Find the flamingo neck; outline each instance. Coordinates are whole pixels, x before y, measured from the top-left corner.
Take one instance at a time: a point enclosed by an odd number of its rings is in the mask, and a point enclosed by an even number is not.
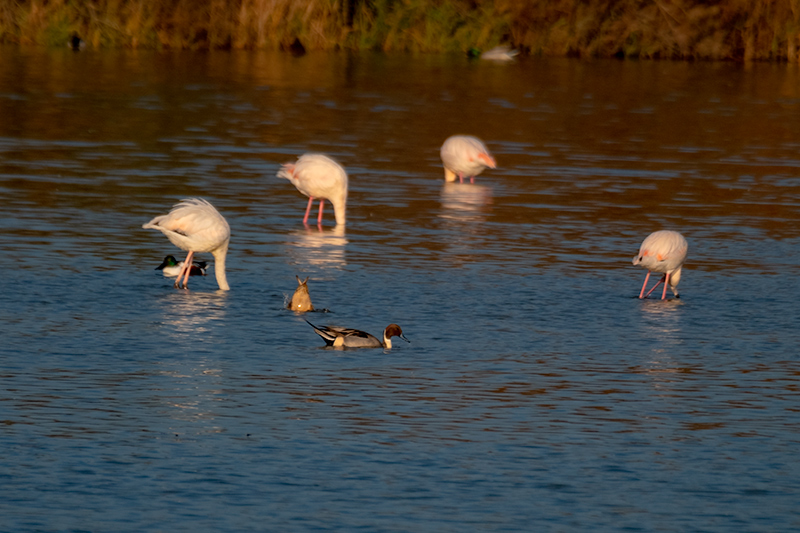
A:
[[[674,293],[675,288],[678,284],[680,280],[682,267],[678,267],[676,270],[671,273],[669,279],[669,283]]]
[[[446,167],[444,167],[445,175],[445,181],[448,182],[455,182],[457,177],[455,173]]]
[[[219,289],[225,291],[230,290],[226,276],[226,257],[229,243],[227,240],[223,245],[216,249],[212,253],[215,260],[214,270]]]
[[[334,204],[334,211],[336,223],[338,225],[342,225],[342,226],[346,224],[346,200],[339,203]]]

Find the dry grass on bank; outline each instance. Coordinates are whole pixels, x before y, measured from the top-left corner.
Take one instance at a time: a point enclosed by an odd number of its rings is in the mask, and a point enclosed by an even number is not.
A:
[[[724,0],[703,2],[686,0],[0,0],[0,42],[62,46],[75,31],[92,47],[176,48],[281,48],[298,39],[309,49],[367,49],[427,52],[460,51],[507,42],[530,54],[589,57],[606,56],[683,59],[797,60],[800,37],[800,0]]]

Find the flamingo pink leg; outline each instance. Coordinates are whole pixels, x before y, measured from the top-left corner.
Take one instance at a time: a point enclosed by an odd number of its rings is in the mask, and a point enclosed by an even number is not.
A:
[[[304,224],[308,224],[307,223],[312,205],[313,201],[313,197],[309,197],[309,200],[305,214],[305,216],[303,222]]]
[[[184,277],[183,286],[184,289],[188,288],[188,280],[191,273],[191,269],[193,262],[194,251],[190,251],[184,264],[185,273]]]
[[[669,278],[670,274],[666,273],[664,277],[664,286],[662,296],[662,300],[666,300],[666,295]]]
[[[463,177],[464,177],[463,173],[459,172],[458,176],[459,176],[460,183],[464,184],[463,183]]]
[[[470,179],[470,184],[474,184],[474,176],[471,176]]]
[[[645,296],[645,298],[649,297],[650,294],[663,282],[664,282],[664,278],[662,277],[647,293]]]
[[[644,296],[644,292],[649,279],[650,273],[650,271],[648,271],[644,282],[639,296],[639,299],[642,299]]]
[[[188,280],[191,268],[193,256],[194,251],[189,251],[186,259],[179,273],[175,283],[175,288],[187,288]],[[184,277],[184,281],[182,287],[180,283],[181,277]]]
[[[320,199],[319,209],[318,222],[318,226],[321,226],[322,224],[323,215],[324,199]]]

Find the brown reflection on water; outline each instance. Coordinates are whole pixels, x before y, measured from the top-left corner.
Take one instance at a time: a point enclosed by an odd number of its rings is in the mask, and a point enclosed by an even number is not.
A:
[[[690,266],[698,269],[749,268],[754,259],[708,252],[698,242],[795,238],[800,232],[800,143],[800,76],[795,66],[651,62],[528,60],[498,67],[451,56],[309,54],[301,58],[261,52],[69,52],[3,48],[0,75],[0,193],[27,216],[71,208],[135,219],[157,204],[160,209],[183,197],[196,195],[229,198],[226,212],[234,216],[247,212],[243,202],[261,193],[267,215],[284,208],[276,204],[297,194],[273,179],[273,166],[308,150],[332,153],[348,168],[358,189],[351,198],[351,232],[359,227],[359,216],[401,215],[409,226],[425,227],[432,214],[469,232],[477,228],[494,241],[544,248],[541,261],[560,263],[566,260],[580,268],[595,268],[597,260],[621,265],[649,232],[666,227],[682,230],[690,241]],[[473,188],[443,185],[438,150],[444,138],[456,132],[480,135],[497,157],[499,168],[483,174]],[[343,244],[327,238],[326,251],[306,260],[344,264]],[[293,236],[293,250],[307,252],[323,247],[311,232]],[[793,266],[779,256],[763,262],[773,272]],[[535,238],[509,229],[522,224],[536,228]],[[440,187],[438,213],[430,212],[436,189]]]

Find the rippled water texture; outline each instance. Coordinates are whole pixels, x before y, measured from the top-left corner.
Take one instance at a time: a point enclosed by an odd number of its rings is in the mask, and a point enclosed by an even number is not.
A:
[[[784,531],[800,528],[798,301],[800,297],[800,77],[796,65],[541,60],[501,65],[452,57],[235,53],[70,52],[4,48],[0,50],[0,261],[3,275],[0,317],[0,529],[10,531],[324,530],[417,531],[527,530]],[[176,249],[159,233],[140,226],[181,199],[196,196],[208,198],[230,222],[229,293],[218,292],[213,275],[190,279],[190,291],[177,290],[153,268]],[[301,225],[306,199],[275,173],[280,165],[307,151],[327,152],[348,168],[350,187],[347,228],[334,228],[329,207],[323,231]],[[663,227],[683,232],[690,245],[679,298],[637,300],[645,271],[630,264],[644,236]],[[302,318],[283,308],[297,281],[307,276],[316,311],[304,316],[312,322],[361,328],[378,335],[390,321],[400,324],[411,343],[396,342],[394,350],[329,351]],[[445,185],[437,148],[452,133],[476,134],[485,140],[500,165],[470,184]]]

